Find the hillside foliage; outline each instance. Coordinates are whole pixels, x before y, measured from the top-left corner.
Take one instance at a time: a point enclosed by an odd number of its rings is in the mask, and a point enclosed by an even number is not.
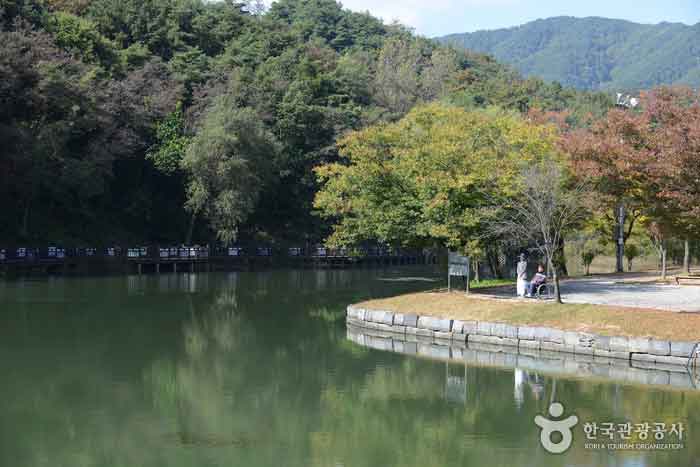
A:
[[[594,90],[631,91],[662,85],[682,84],[694,86],[700,85],[700,23],[693,26],[675,23],[661,23],[656,25],[638,24],[627,21],[593,17],[587,18],[556,17],[536,21],[512,28],[451,35],[440,38],[441,42],[462,48],[492,55],[502,62],[512,65],[525,76],[536,76],[548,81],[554,81],[580,89]]]
[[[330,222],[315,213],[312,200],[320,187],[313,168],[340,160],[336,142],[349,132],[398,121],[418,105],[439,101],[467,110],[496,106],[518,113],[567,110],[569,124],[584,125],[591,115],[603,115],[611,102],[603,93],[583,93],[535,78],[526,79],[485,55],[457,50],[417,36],[397,23],[388,25],[369,15],[347,11],[333,0],[279,0],[267,11],[256,2],[177,0],[0,0],[0,206],[0,244],[57,242],[78,245],[133,241],[144,242],[218,241],[321,242],[330,231]]]

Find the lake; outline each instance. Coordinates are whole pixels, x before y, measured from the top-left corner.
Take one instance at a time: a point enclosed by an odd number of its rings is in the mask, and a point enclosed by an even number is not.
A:
[[[390,270],[290,271],[55,279],[0,283],[0,467],[67,466],[247,466],[401,467],[458,466],[700,466],[700,392],[636,385],[443,362],[375,350],[354,343],[346,337],[345,305],[365,299],[439,287],[444,279],[434,270],[416,267]],[[565,415],[576,414],[580,423],[573,429],[574,443],[564,454],[552,455],[542,448],[535,415],[545,416],[552,401],[563,403]],[[606,443],[624,444],[625,424],[631,423],[633,439],[645,431],[642,423],[650,423],[644,450],[610,450]],[[672,429],[683,426],[682,440]],[[611,440],[605,430],[615,424]]]

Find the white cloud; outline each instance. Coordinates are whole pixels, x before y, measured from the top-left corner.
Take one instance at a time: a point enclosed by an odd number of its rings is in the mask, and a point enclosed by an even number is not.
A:
[[[381,18],[386,22],[397,20],[406,25],[415,28],[418,33],[429,35],[440,33],[434,29],[440,22],[449,23],[457,16],[461,16],[465,9],[474,9],[512,6],[520,3],[521,0],[389,0],[340,0],[344,7],[354,11],[368,11],[373,15]]]
[[[340,2],[344,8],[358,12],[368,12],[373,16],[381,18],[386,23],[390,23],[395,20],[414,29],[417,33],[430,37],[484,28],[489,29],[493,28],[488,19],[494,17],[498,18],[500,13],[512,12],[515,7],[523,7],[527,2],[541,0],[335,0]],[[499,24],[497,21],[496,27],[510,26],[517,23]],[[276,0],[263,0],[266,5],[271,5]]]

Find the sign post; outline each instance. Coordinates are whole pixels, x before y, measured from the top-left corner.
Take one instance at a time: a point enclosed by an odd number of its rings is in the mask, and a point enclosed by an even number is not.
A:
[[[458,254],[457,252],[449,251],[448,254],[448,292],[451,292],[451,277],[453,276],[466,278],[466,293],[469,293],[470,273],[470,257]]]

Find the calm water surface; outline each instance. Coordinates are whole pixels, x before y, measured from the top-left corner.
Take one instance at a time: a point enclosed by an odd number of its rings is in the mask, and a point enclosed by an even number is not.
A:
[[[437,287],[434,272],[415,269],[386,271],[303,271],[69,279],[0,283],[0,467],[67,466],[273,466],[374,467],[397,466],[700,466],[700,393],[529,374],[516,377],[514,370],[468,367],[366,349],[346,340],[344,306],[357,300]],[[671,452],[615,452],[586,448],[583,421],[601,423],[684,423],[684,449]],[[550,455],[541,448],[534,415],[545,414],[551,399],[560,401],[582,421],[574,430],[574,445],[564,455]]]

